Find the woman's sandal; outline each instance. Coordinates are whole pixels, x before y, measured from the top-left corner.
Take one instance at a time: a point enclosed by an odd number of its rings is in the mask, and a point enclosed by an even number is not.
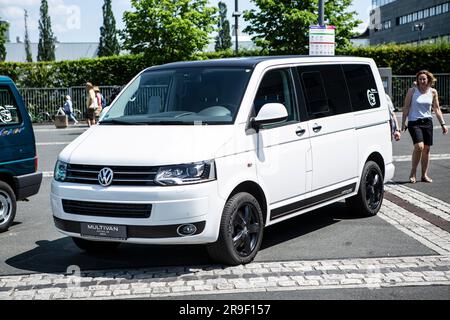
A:
[[[433,180],[430,178],[425,176],[421,178],[421,181],[424,182],[428,183],[432,183]]]
[[[409,180],[409,182],[413,184],[416,183],[416,178],[414,177],[410,177]]]

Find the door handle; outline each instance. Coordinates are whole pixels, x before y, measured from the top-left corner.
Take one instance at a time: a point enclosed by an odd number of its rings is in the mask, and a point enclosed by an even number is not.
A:
[[[315,133],[319,132],[322,128],[322,126],[315,124],[313,128],[312,128]]]
[[[298,136],[302,136],[306,131],[305,129],[298,128],[296,131],[296,133]]]

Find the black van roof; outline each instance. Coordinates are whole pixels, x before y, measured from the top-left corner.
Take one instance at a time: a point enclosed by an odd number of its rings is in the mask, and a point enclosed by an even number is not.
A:
[[[263,61],[272,60],[276,60],[298,58],[308,59],[311,58],[321,58],[325,60],[333,60],[340,57],[351,58],[355,58],[357,57],[341,56],[320,56],[298,55],[285,55],[283,56],[258,56],[244,57],[228,58],[216,59],[193,61],[185,61],[169,63],[157,66],[150,67],[146,70],[160,70],[178,68],[203,67],[234,67],[253,68],[259,63]]]

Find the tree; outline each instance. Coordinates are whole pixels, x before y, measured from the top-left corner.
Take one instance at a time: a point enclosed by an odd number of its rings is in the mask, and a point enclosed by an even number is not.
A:
[[[123,19],[126,26],[124,31],[120,34],[123,41],[123,47],[133,53],[144,53],[147,58],[154,63],[158,63],[189,59],[193,53],[201,50],[208,44],[209,40],[208,36],[217,20],[215,16],[217,9],[213,7],[207,7],[208,0],[130,0],[135,12],[124,12]]]
[[[26,60],[27,62],[31,62],[33,61],[32,56],[31,47],[28,30],[28,22],[27,24],[28,15],[27,10],[24,10],[25,29],[25,35],[24,39],[26,56]]]
[[[232,45],[230,31],[230,25],[228,20],[226,19],[227,15],[227,7],[225,3],[221,2],[218,3],[219,11],[218,31],[218,35],[216,36],[215,45],[215,51],[219,51],[229,49]]]
[[[249,22],[248,26],[243,31],[253,36],[252,39],[256,45],[271,52],[295,54],[305,54],[308,52],[309,36],[309,25],[318,25],[318,0],[252,0],[260,10],[257,11],[254,9],[244,12],[244,19]],[[351,4],[352,0],[329,0],[325,2],[324,12],[325,11],[324,17],[327,24],[336,26],[336,35],[335,40],[338,48],[347,48],[350,44],[350,37],[356,34],[351,31],[362,21],[355,20],[356,12],[345,12]]]
[[[55,41],[51,26],[51,21],[50,17],[48,13],[48,5],[47,0],[41,0],[40,12],[39,29],[39,35],[40,35],[38,47],[38,54],[37,61],[55,61]]]
[[[6,36],[5,34],[9,26],[9,24],[5,22],[0,22],[0,61],[4,61],[6,57],[6,50],[5,46],[6,40]]]
[[[105,0],[102,8],[103,12],[103,25],[100,29],[100,40],[98,54],[99,57],[106,56],[118,55],[120,52],[120,47],[118,39],[118,32],[117,32],[115,19],[112,10],[111,0]]]
[[[6,31],[8,30],[9,26],[9,24],[8,23],[4,21],[0,21],[0,61],[4,61],[6,58],[6,51],[5,44],[7,39],[6,38]]]

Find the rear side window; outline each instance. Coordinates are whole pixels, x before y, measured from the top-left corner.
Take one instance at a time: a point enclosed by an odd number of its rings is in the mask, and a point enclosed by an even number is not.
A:
[[[358,111],[380,107],[380,99],[376,84],[370,67],[370,65],[342,65],[343,68],[350,96],[353,111]]]
[[[13,125],[21,123],[21,119],[19,109],[14,97],[9,87],[5,86],[0,86],[0,127],[8,126],[9,125]]]
[[[325,65],[323,66],[306,66],[297,68],[304,93],[308,112],[310,119],[314,119],[351,112],[351,107],[343,73],[340,65]]]

